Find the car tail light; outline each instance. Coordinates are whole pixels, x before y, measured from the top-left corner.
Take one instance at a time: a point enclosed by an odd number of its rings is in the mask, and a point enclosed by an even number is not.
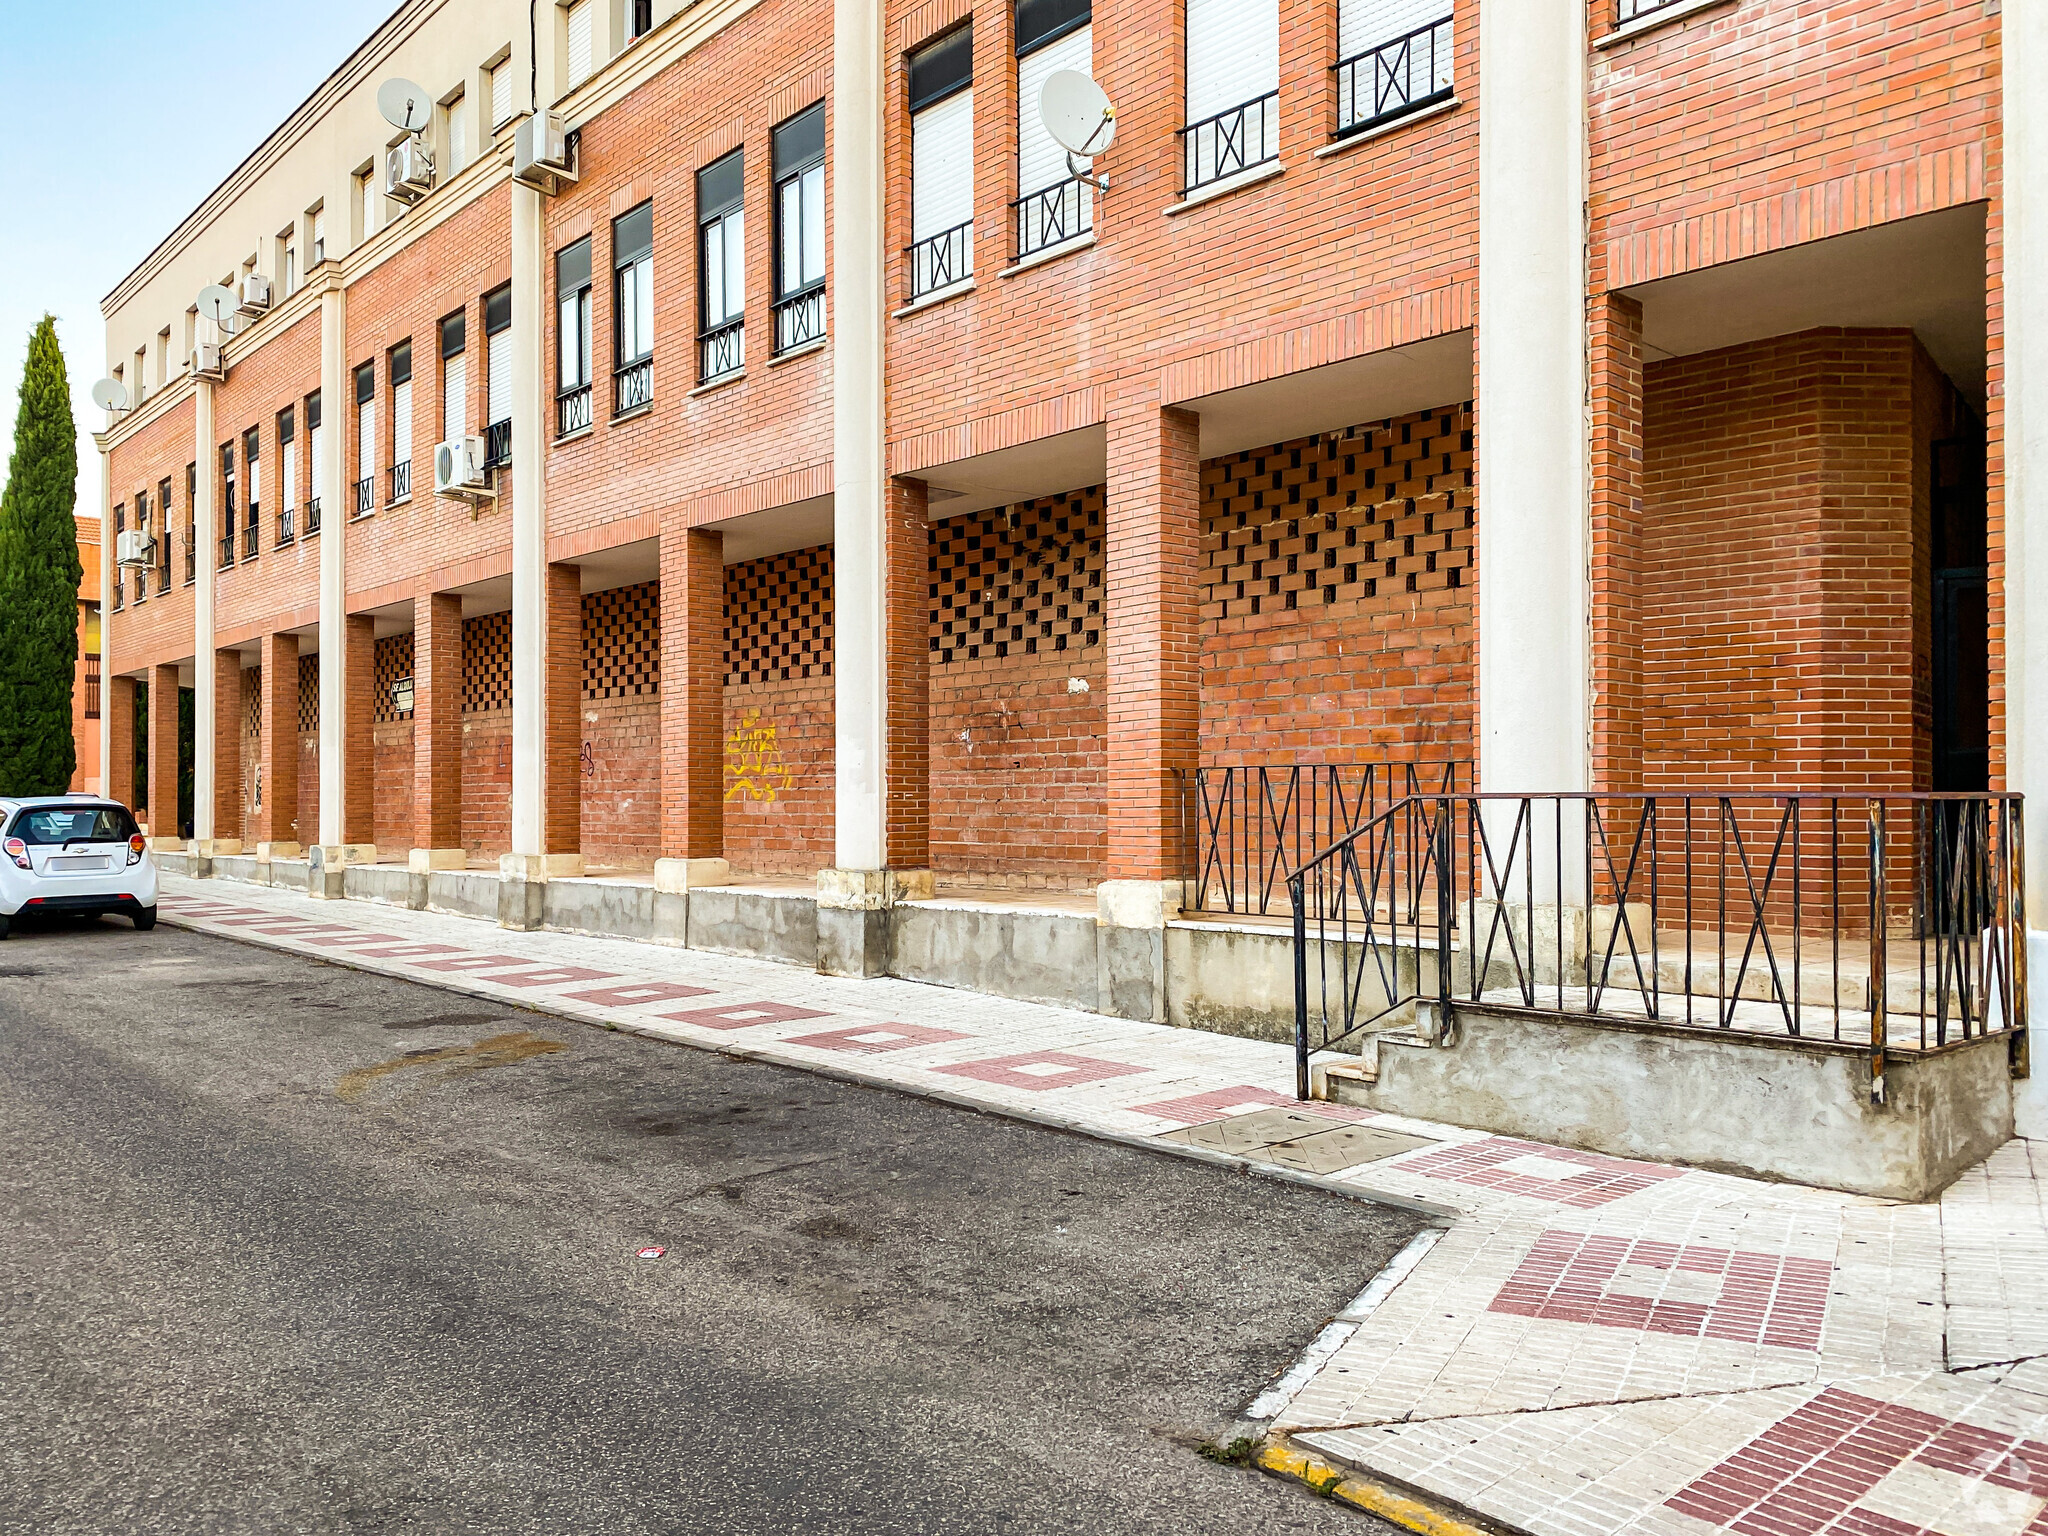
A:
[[[5,854],[10,857],[18,868],[25,870],[33,870],[25,843],[20,838],[8,838],[0,847],[4,849]]]
[[[132,835],[128,842],[128,850],[127,863],[133,865],[141,860],[146,850],[146,840],[141,834]]]

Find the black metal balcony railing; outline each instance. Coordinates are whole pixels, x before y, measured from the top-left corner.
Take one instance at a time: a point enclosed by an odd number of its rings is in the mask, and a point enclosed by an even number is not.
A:
[[[392,465],[389,470],[389,501],[395,503],[409,498],[411,491],[412,462],[408,459]]]
[[[375,509],[375,476],[366,476],[354,482],[354,515],[358,517],[368,515]]]
[[[592,420],[592,388],[586,383],[557,395],[557,437],[563,437],[590,428]]]
[[[242,546],[241,558],[245,561],[256,557],[260,551],[260,509],[258,503],[251,501],[246,508],[246,517],[242,537]]]
[[[125,607],[125,586],[123,576],[116,574],[112,586],[112,605],[114,610],[119,611]]]
[[[1278,151],[1278,115],[1276,91],[1192,124],[1181,130],[1184,162],[1184,192],[1191,192],[1274,159]]]
[[[629,362],[617,369],[614,375],[614,416],[621,416],[644,409],[652,404],[652,361],[650,356]]]
[[[134,595],[133,601],[138,604],[146,602],[148,597],[148,583],[146,571],[138,567],[135,572]]]
[[[744,317],[739,317],[699,333],[700,382],[710,382],[741,369],[744,365]]]
[[[1070,178],[1016,200],[1013,204],[1017,241],[1016,256],[1021,259],[1092,230],[1093,187],[1090,182],[1077,178]]]
[[[305,537],[318,534],[321,529],[322,506],[320,498],[314,497],[308,500],[305,507],[302,532]]]
[[[1617,23],[1624,24],[1680,3],[1682,0],[1617,0]]]
[[[219,569],[225,570],[233,567],[235,563],[235,552],[236,538],[234,530],[231,526],[219,539]]]
[[[183,584],[192,586],[196,579],[196,529],[188,524],[183,531]]]
[[[1453,20],[1447,17],[1340,61],[1334,67],[1338,93],[1336,134],[1339,138],[1393,120],[1453,97]]]
[[[171,588],[170,543],[168,529],[160,546],[162,553],[161,562],[158,568],[157,593],[161,595],[167,594]]]
[[[778,300],[774,306],[775,352],[782,354],[823,338],[826,332],[824,283],[821,279],[804,289]]]
[[[486,447],[485,468],[509,467],[512,457],[512,424],[510,418],[488,423],[486,430]]]
[[[281,547],[293,544],[296,537],[296,508],[287,507],[280,512],[278,516],[274,546]]]
[[[973,224],[970,220],[921,240],[907,248],[910,272],[910,296],[912,300],[963,281],[972,275],[972,236]]]

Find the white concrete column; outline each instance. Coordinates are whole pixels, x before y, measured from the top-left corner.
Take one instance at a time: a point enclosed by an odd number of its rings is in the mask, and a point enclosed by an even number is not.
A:
[[[512,689],[513,709],[510,832],[513,858],[545,860],[546,848],[545,793],[546,544],[545,463],[542,399],[546,384],[542,354],[544,207],[539,191],[516,182],[511,186],[512,352]]]
[[[320,388],[325,449],[319,482],[312,488],[322,507],[319,555],[318,842],[324,863],[345,862],[347,737],[346,546],[350,507],[345,499],[350,395],[346,343],[346,293],[337,279],[330,277],[320,296],[321,330]],[[336,237],[330,212],[329,240]]]
[[[218,445],[215,440],[215,384],[200,378],[194,382],[193,402],[195,477],[192,511],[195,547],[193,668],[194,672],[193,841],[205,849],[215,836],[214,819],[216,710],[214,620],[220,526]]]
[[[2048,272],[2048,94],[2030,86],[2048,66],[2048,5],[2038,0],[2013,0],[2003,11],[2003,240],[2005,668],[2006,787],[2025,795],[2029,837],[2026,900],[2032,1078],[2016,1085],[2016,1128],[2023,1137],[2048,1136],[2048,696],[2048,506],[2048,288],[2041,275]]]
[[[1479,285],[1477,427],[1485,513],[1479,520],[1480,788],[1511,792],[1580,790],[1588,787],[1588,453],[1584,211],[1586,199],[1585,9],[1561,0],[1480,7]]]
[[[99,793],[107,795],[112,789],[111,767],[112,711],[110,707],[113,646],[112,628],[115,615],[112,601],[115,546],[112,509],[110,451],[104,445],[100,449],[102,491],[100,576],[99,581],[101,680],[101,709],[98,724],[98,761],[100,765]],[[169,540],[168,512],[159,508],[160,537]],[[155,825],[156,813],[152,807],[151,820]]]
[[[832,185],[835,665],[835,865],[842,870],[879,871],[886,863],[886,754],[887,710],[885,576],[884,328],[886,324],[883,125],[883,18],[880,0],[835,0]]]

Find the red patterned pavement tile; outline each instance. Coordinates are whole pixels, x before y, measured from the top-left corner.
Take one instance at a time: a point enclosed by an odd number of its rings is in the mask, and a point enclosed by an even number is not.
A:
[[[532,987],[570,984],[613,979],[619,974],[581,967],[563,965],[559,966],[547,966],[517,975],[491,978],[504,985],[520,987]]]
[[[1497,1137],[1429,1152],[1400,1164],[1401,1170],[1588,1209],[1601,1206],[1665,1180],[1681,1177],[1684,1170]]]
[[[1291,1095],[1261,1087],[1247,1085],[1214,1090],[1189,1096],[1130,1107],[1130,1111],[1189,1124],[1206,1123],[1270,1107],[1307,1107]],[[1375,1117],[1372,1110],[1317,1101],[1311,1111],[1322,1118],[1357,1121]]]
[[[375,945],[397,945],[407,942],[401,936],[352,930],[338,932],[298,935],[305,942],[326,947],[345,948],[356,948]]]
[[[462,953],[458,946],[420,942],[412,942],[385,946],[359,948],[355,951],[359,956],[373,958],[417,960],[428,956]]]
[[[419,961],[418,969],[456,973],[489,971],[533,967],[536,963],[529,958],[502,954],[492,955],[467,954],[445,959]]]
[[[640,982],[567,994],[567,999],[609,1007],[632,1006],[710,995],[713,989],[666,982]]]
[[[730,1004],[711,1008],[678,1011],[660,1015],[661,1018],[716,1030],[735,1030],[758,1025],[830,1017],[826,1012],[764,1001],[760,1002]]]
[[[999,1085],[1035,1091],[1069,1087],[1088,1082],[1147,1071],[1144,1067],[1051,1051],[1040,1051],[986,1060],[953,1064],[933,1069],[940,1073],[970,1078]]]
[[[784,1044],[808,1046],[828,1050],[862,1053],[880,1053],[917,1045],[934,1044],[973,1038],[960,1032],[899,1022],[852,1026],[786,1039]]]

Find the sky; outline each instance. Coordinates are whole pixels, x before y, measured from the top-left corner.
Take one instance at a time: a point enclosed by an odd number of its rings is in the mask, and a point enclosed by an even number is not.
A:
[[[0,479],[11,447],[29,331],[46,311],[56,316],[79,431],[78,511],[95,516],[100,508],[100,458],[88,435],[106,424],[89,391],[106,367],[100,300],[390,13],[398,0],[321,0],[317,5],[281,8],[271,0],[106,0],[84,12],[59,4],[6,3],[8,43],[0,51],[0,96],[15,113],[17,153],[8,158],[9,189],[0,198]]]

